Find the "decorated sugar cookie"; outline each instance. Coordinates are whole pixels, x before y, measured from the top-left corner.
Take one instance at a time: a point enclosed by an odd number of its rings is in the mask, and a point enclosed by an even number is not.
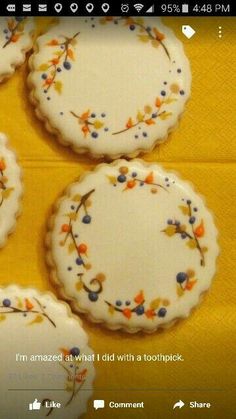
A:
[[[15,226],[17,216],[19,215],[20,205],[20,200],[22,193],[21,170],[16,160],[14,152],[9,149],[7,143],[7,139],[5,135],[0,133],[0,248],[5,244],[7,237],[13,230]]]
[[[61,142],[72,147],[78,153],[88,152],[95,157],[106,156],[113,159],[123,155],[133,157],[141,151],[148,151],[166,138],[169,131],[175,126],[189,96],[191,75],[188,61],[184,53],[182,45],[171,30],[162,24],[160,19],[129,18],[123,17],[117,18],[99,18],[63,19],[58,25],[50,29],[48,33],[38,38],[35,53],[30,59],[31,72],[29,79],[32,101],[37,110],[38,117],[43,120],[50,131],[56,134]]]
[[[0,404],[1,416],[5,419],[11,419],[17,416],[23,418],[29,417],[36,418],[43,418],[49,416],[63,419],[67,417],[71,419],[76,419],[86,411],[88,400],[92,393],[94,375],[93,354],[88,345],[88,338],[79,321],[71,312],[67,304],[57,301],[51,294],[42,294],[33,289],[24,289],[14,286],[0,290],[0,327],[2,339],[0,352],[2,361],[0,365],[1,379],[1,395]],[[59,403],[59,407],[55,407],[55,403]],[[37,405],[40,411],[36,410]]]
[[[187,182],[182,180],[175,174],[166,172],[158,166],[145,164],[137,160],[131,161],[119,160],[111,165],[102,164],[93,172],[88,173],[79,181],[72,184],[56,206],[56,211],[51,220],[50,231],[47,236],[48,256],[52,280],[63,298],[70,300],[74,310],[85,313],[93,322],[101,322],[111,329],[123,329],[129,332],[145,331],[152,332],[159,328],[168,326],[178,319],[188,316],[192,308],[198,304],[201,294],[209,288],[215,272],[216,260],[218,254],[217,233],[211,213],[207,209],[202,199]]]
[[[33,22],[32,18],[24,17],[0,17],[0,82],[9,77],[14,73],[16,67],[20,65],[24,62],[26,53],[32,46],[32,40]]]

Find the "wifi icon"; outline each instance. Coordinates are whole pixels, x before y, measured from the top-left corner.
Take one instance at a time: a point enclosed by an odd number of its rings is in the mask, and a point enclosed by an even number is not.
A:
[[[143,9],[144,5],[139,3],[137,4],[135,4],[134,7],[137,11],[138,13]]]

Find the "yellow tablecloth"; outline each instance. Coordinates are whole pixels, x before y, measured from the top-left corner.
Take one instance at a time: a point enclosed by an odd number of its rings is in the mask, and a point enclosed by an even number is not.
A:
[[[236,257],[235,234],[235,213],[236,143],[235,139],[236,119],[235,70],[236,66],[235,51],[236,40],[233,31],[233,18],[188,18],[187,23],[192,25],[198,33],[189,41],[180,33],[184,18],[169,18],[164,21],[172,27],[183,42],[192,67],[193,80],[191,97],[179,126],[170,136],[169,140],[143,159],[160,163],[167,169],[178,171],[182,177],[191,181],[199,192],[205,196],[207,204],[213,211],[218,229],[221,252],[218,262],[218,270],[211,290],[187,321],[183,321],[168,331],[148,336],[138,335],[133,336],[105,330],[84,320],[84,326],[89,336],[90,344],[95,352],[124,353],[182,353],[185,359],[182,363],[163,364],[143,363],[97,363],[94,398],[119,401],[145,401],[145,410],[115,410],[106,409],[95,412],[90,401],[86,417],[110,418],[112,413],[114,418],[170,418],[174,415],[183,418],[235,418],[235,400],[232,396],[234,359],[233,354],[235,347],[235,261]],[[16,230],[0,253],[1,262],[0,281],[1,286],[13,283],[36,287],[42,290],[53,290],[49,283],[45,257],[44,241],[47,221],[52,205],[65,186],[86,169],[92,169],[97,163],[85,157],[79,157],[70,150],[58,144],[37,119],[29,102],[26,82],[27,68],[24,64],[10,80],[0,86],[0,130],[9,136],[11,146],[16,150],[23,168],[25,191],[22,214],[18,221]],[[213,406],[209,412],[185,408],[178,412],[172,410],[173,403],[180,399],[186,402],[193,400],[213,402]],[[224,30],[222,39],[218,38],[218,25]],[[40,21],[40,27],[46,27],[45,21]]]

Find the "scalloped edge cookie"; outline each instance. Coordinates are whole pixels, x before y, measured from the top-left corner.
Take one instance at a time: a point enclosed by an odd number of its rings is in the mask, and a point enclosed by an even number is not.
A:
[[[45,110],[42,103],[37,96],[37,87],[33,77],[34,73],[37,71],[34,66],[35,59],[40,49],[38,42],[36,41],[33,54],[29,57],[29,68],[30,72],[28,76],[27,83],[30,91],[29,96],[31,102],[34,107],[35,113],[38,119],[42,121],[47,131],[55,136],[61,145],[70,147],[75,152],[79,154],[85,154],[94,159],[103,159],[107,161],[111,161],[120,158],[134,158],[141,154],[149,153],[157,146],[168,139],[170,133],[176,129],[183,114],[191,94],[191,73],[190,64],[185,54],[183,44],[176,38],[183,55],[185,62],[187,76],[186,74],[186,96],[182,103],[180,104],[181,110],[174,115],[173,119],[165,131],[165,133],[159,136],[150,144],[139,146],[135,146],[133,151],[115,152],[110,153],[105,151],[101,152],[98,152],[93,149],[92,145],[86,145],[86,141],[83,145],[78,146],[62,134]],[[166,27],[168,32],[173,33],[173,31],[168,27]]]
[[[117,321],[117,324],[112,324],[107,321],[93,317],[92,312],[81,308],[75,298],[69,297],[65,290],[64,284],[59,278],[57,270],[57,267],[52,255],[52,236],[58,211],[62,202],[67,199],[74,185],[80,183],[92,173],[97,173],[103,167],[108,166],[115,167],[119,165],[123,166],[128,164],[137,165],[138,168],[144,167],[153,170],[157,167],[162,170],[162,166],[151,163],[146,163],[139,159],[136,159],[128,163],[126,160],[121,160],[108,164],[104,163],[100,164],[92,171],[86,171],[79,179],[79,180],[72,183],[67,187],[61,197],[58,199],[53,207],[52,214],[49,220],[45,243],[47,251],[46,256],[46,261],[49,268],[49,275],[51,283],[56,289],[59,296],[70,304],[73,311],[77,313],[84,313],[85,315],[91,322],[100,324],[111,330],[121,330],[130,333],[135,333],[139,332],[152,333],[160,329],[165,329],[170,327],[175,324],[178,320],[187,318],[190,314],[199,304],[204,294],[209,291],[210,285],[207,287],[196,296],[191,306],[187,309],[181,315],[177,316],[166,323],[157,326],[153,328],[139,327],[130,327]],[[201,194],[197,193],[195,188],[191,182],[182,179],[178,172],[168,170],[167,173],[164,169],[164,172],[177,177],[182,183],[191,188],[192,192],[196,194],[202,202],[206,211],[212,219],[212,223],[216,239],[214,255],[215,253],[214,273],[211,277],[211,282],[214,278],[217,270],[217,259],[220,251],[218,243],[218,231],[215,224],[215,217],[205,204],[205,199]]]
[[[17,222],[17,218],[21,215],[22,209],[21,201],[22,201],[23,194],[24,190],[22,182],[22,170],[19,164],[17,156],[15,152],[9,147],[8,146],[9,142],[8,137],[4,134],[0,132],[0,144],[2,143],[9,154],[10,154],[14,161],[14,163],[17,169],[19,178],[19,181],[18,190],[19,188],[17,202],[18,200],[18,206],[11,216],[11,220],[9,222],[9,227],[6,231],[4,236],[3,237],[0,241],[0,248],[4,247],[6,243],[8,238],[15,230]]]
[[[16,69],[20,67],[25,61],[27,52],[33,47],[33,41],[34,27],[33,18],[28,17],[27,19],[30,19],[28,34],[27,39],[24,38],[22,42],[19,38],[18,42],[23,44],[21,48],[18,52],[17,50],[13,59],[13,56],[9,61],[9,63],[5,63],[4,71],[0,72],[0,83],[2,83],[6,81],[15,73]],[[4,17],[0,17],[0,19],[4,19]],[[18,44],[14,42],[14,46]]]
[[[95,354],[90,345],[88,333],[84,330],[82,320],[72,312],[70,306],[64,301],[58,299],[52,292],[48,291],[44,292],[34,288],[16,285],[9,285],[4,287],[0,287],[0,293],[5,295],[1,308],[0,313],[3,311],[9,310],[12,313],[15,309],[15,316],[22,316],[22,314],[17,312],[18,305],[14,306],[11,310],[11,297],[14,296],[18,301],[20,311],[23,310],[24,318],[26,322],[26,327],[35,327],[43,322],[47,322],[54,331],[63,316],[64,322],[69,322],[70,327],[77,327],[82,335],[82,347],[87,350],[90,355]],[[76,418],[80,417],[88,411],[88,404],[93,395],[94,387],[94,381],[96,376],[96,372],[94,362],[90,361],[84,361],[91,363],[91,367],[89,381],[89,388],[86,392],[86,400],[82,399],[82,410],[78,416],[76,400],[74,400],[68,396],[69,402],[63,406],[64,414],[66,414],[66,406],[70,404],[72,400],[74,403],[74,412],[73,417]],[[55,307],[52,307],[49,315],[46,307],[42,304],[43,300],[46,306],[55,303]],[[59,348],[64,355],[70,355],[70,349],[64,348]],[[48,413],[44,416],[48,416],[53,411],[48,408]],[[3,321],[7,321],[7,314],[4,314],[5,318],[0,319]],[[52,313],[55,309],[55,316],[56,317],[52,317]],[[75,398],[79,390],[72,396]],[[38,316],[41,316],[41,320],[38,322]],[[72,326],[70,320],[74,320]],[[65,362],[69,363],[70,361],[66,360]],[[60,313],[56,313],[57,309]],[[64,393],[67,393],[66,388]],[[73,347],[73,349],[79,349],[74,347]],[[76,340],[77,333],[75,337]],[[56,412],[55,415],[57,417]]]

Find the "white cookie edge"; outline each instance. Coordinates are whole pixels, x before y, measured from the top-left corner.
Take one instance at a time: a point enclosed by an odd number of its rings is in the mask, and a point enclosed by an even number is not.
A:
[[[28,62],[29,72],[27,79],[27,85],[29,89],[29,99],[32,104],[34,108],[35,113],[38,119],[43,122],[45,129],[51,134],[55,136],[60,144],[67,147],[71,148],[74,152],[80,155],[85,154],[89,157],[96,160],[98,159],[102,159],[108,162],[119,159],[124,158],[135,158],[140,155],[150,153],[160,144],[166,141],[169,137],[170,133],[174,131],[178,126],[185,110],[188,102],[191,96],[191,90],[192,78],[191,67],[188,59],[189,71],[189,83],[190,87],[189,90],[189,94],[184,103],[182,112],[176,116],[174,121],[172,125],[168,127],[167,133],[162,137],[157,138],[153,143],[151,147],[145,148],[138,148],[131,153],[105,154],[94,153],[89,146],[87,147],[78,147],[74,145],[68,140],[62,136],[59,130],[51,124],[49,118],[45,115],[40,102],[36,98],[35,92],[37,88],[33,81],[33,73],[36,71],[33,64],[34,58],[40,50],[37,39],[33,47],[33,52],[29,58]],[[183,45],[182,46],[183,52],[185,56],[185,54]]]
[[[55,288],[60,298],[61,298],[70,304],[72,311],[78,314],[82,313],[90,321],[96,324],[100,324],[108,329],[115,331],[127,332],[131,334],[134,334],[138,332],[142,332],[146,334],[151,334],[158,331],[160,332],[171,327],[181,320],[189,317],[192,312],[196,309],[203,299],[204,295],[208,293],[210,288],[198,294],[194,305],[190,308],[186,314],[172,320],[168,323],[154,327],[153,329],[128,327],[118,323],[116,326],[112,325],[107,320],[107,322],[102,319],[95,319],[89,311],[82,310],[75,298],[69,297],[66,293],[64,285],[59,279],[57,273],[57,268],[52,255],[51,249],[52,237],[55,219],[62,201],[68,198],[71,189],[73,185],[81,182],[92,173],[99,171],[101,167],[107,166],[107,163],[98,164],[95,169],[86,171],[76,180],[69,185],[67,187],[62,194],[57,200],[53,206],[51,215],[48,222],[48,229],[45,240],[46,252],[46,262],[49,268],[49,279],[51,283]],[[216,276],[218,269],[218,260],[220,252],[219,241],[219,231],[217,228],[214,214],[208,207],[204,196],[198,193],[193,183],[185,179],[176,171],[170,170],[168,168],[168,173],[177,175],[176,176],[184,183],[188,184],[192,189],[202,200],[208,212],[211,214],[215,228],[216,236],[216,244],[217,250],[214,276],[212,278],[212,282]],[[141,165],[152,170],[154,170],[157,164],[154,162],[148,163],[140,159],[134,159],[131,163]],[[127,160],[120,159],[109,164],[110,166],[123,165]],[[158,166],[162,169],[165,170],[158,162]]]
[[[29,41],[28,45],[23,48],[19,51],[20,56],[19,60],[16,61],[18,62],[13,61],[9,63],[9,66],[7,71],[1,74],[0,75],[0,84],[6,82],[25,61],[26,59],[26,54],[32,49],[33,45],[33,38],[35,31],[33,28],[30,32],[29,30]]]
[[[9,236],[15,231],[17,223],[17,220],[20,216],[22,212],[22,200],[24,192],[23,181],[22,183],[23,177],[22,169],[19,163],[19,160],[15,151],[11,149],[12,148],[7,145],[9,144],[9,140],[7,136],[4,133],[0,132],[0,139],[3,143],[7,149],[12,155],[14,159],[16,166],[18,166],[19,172],[19,186],[20,184],[18,202],[18,207],[14,214],[12,215],[11,220],[11,226],[10,228],[0,242],[0,249],[4,247],[7,241]]]

